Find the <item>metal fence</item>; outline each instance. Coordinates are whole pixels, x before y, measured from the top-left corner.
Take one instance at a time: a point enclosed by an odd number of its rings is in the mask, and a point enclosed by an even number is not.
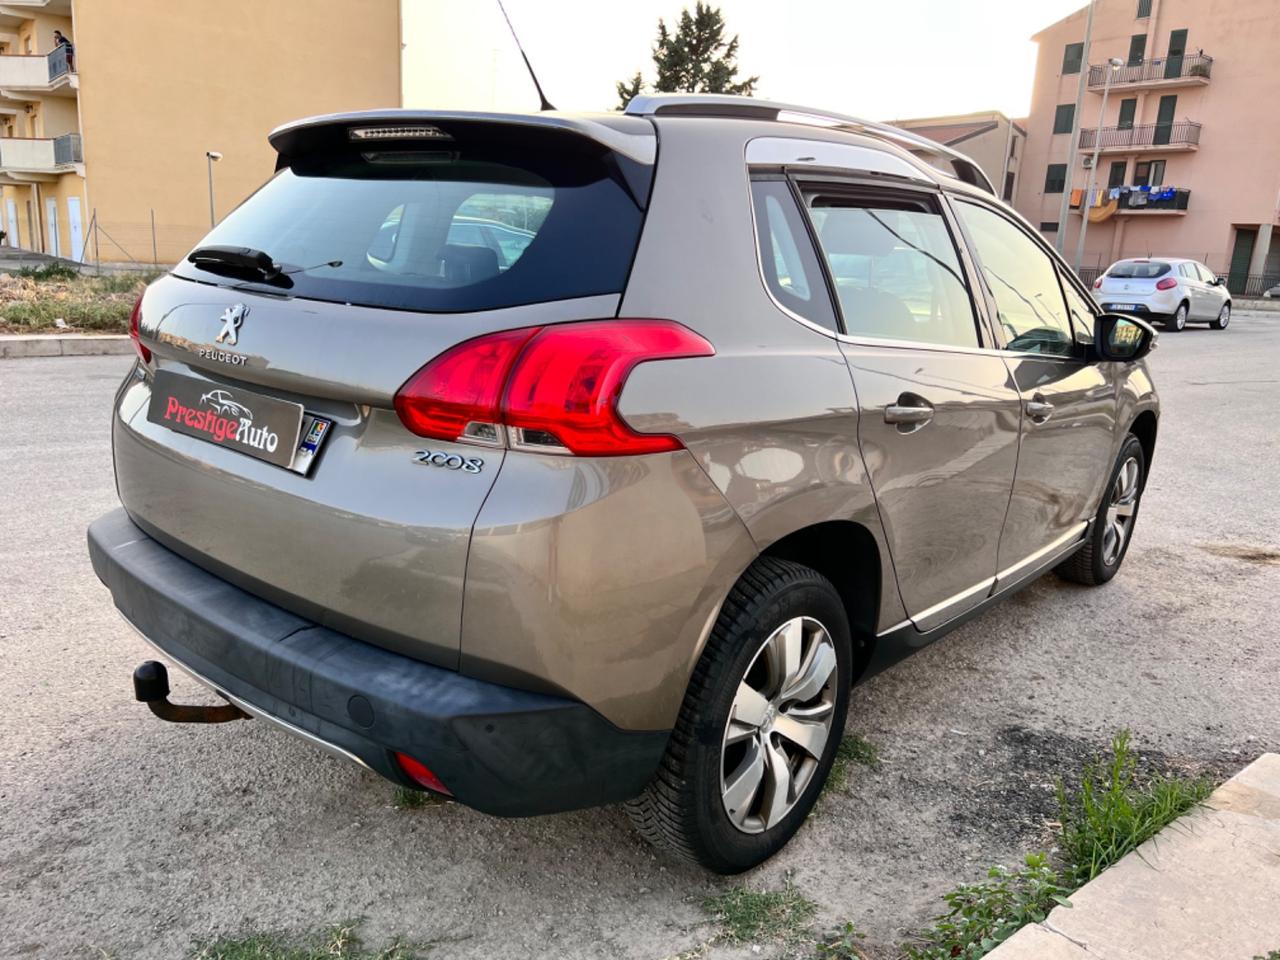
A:
[[[1117,147],[1137,147],[1170,145],[1177,146],[1199,145],[1202,124],[1192,121],[1144,124],[1125,127],[1084,128],[1080,130],[1080,149],[1091,149],[1098,145],[1101,149]]]
[[[83,162],[81,136],[77,133],[69,133],[53,138],[54,160],[55,165],[77,163]]]
[[[59,44],[47,55],[48,71],[48,79],[51,81],[65,74],[72,72],[71,58],[68,54],[66,45]]]
[[[1147,59],[1118,68],[1112,76],[1111,85],[1113,89],[1129,84],[1192,77],[1210,78],[1213,61],[1212,57],[1202,53]],[[1089,67],[1088,82],[1090,87],[1101,87],[1105,85],[1107,72],[1111,69],[1108,64],[1096,64]]]

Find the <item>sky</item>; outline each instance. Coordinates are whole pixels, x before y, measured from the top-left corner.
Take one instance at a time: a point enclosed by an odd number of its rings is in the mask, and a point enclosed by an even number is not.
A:
[[[760,75],[755,95],[882,121],[996,109],[1018,119],[1028,112],[1036,54],[1030,35],[1085,4],[1079,0],[719,0],[730,32],[740,35],[740,76]],[[561,110],[612,110],[618,105],[614,84],[640,70],[652,81],[651,49],[659,16],[673,26],[686,3],[657,0],[505,0],[508,12],[550,102]],[[405,107],[534,112],[539,103],[495,0],[402,0]]]

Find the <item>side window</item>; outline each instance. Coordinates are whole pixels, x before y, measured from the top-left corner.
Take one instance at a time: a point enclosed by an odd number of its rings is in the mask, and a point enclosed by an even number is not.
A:
[[[1066,277],[1061,276],[1061,285],[1064,292],[1073,330],[1077,341],[1088,344],[1093,342],[1094,336],[1094,322],[1097,312],[1095,306],[1074,287]]]
[[[788,184],[777,180],[758,180],[751,183],[757,233],[758,250],[765,282],[775,299],[790,311],[818,325],[833,331],[837,330],[835,314],[817,256]]]
[[[971,238],[984,280],[996,304],[999,322],[1004,332],[1009,350],[1055,355],[1072,355],[1075,351],[1066,307],[1055,264],[1033,239],[1011,221],[984,206],[957,200],[955,208]]]
[[[1200,276],[1200,280],[1206,283],[1213,283],[1216,279],[1216,275],[1211,272],[1205,265],[1195,261],[1194,266],[1199,272]]]
[[[847,334],[950,346],[977,347],[979,343],[972,303],[953,241],[941,214],[928,201],[856,199],[845,196],[817,193],[808,197],[811,215],[836,288]]]

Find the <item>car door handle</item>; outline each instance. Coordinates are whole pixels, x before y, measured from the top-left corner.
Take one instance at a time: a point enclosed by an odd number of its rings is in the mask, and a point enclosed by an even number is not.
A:
[[[935,411],[933,407],[926,399],[913,394],[905,393],[900,395],[896,402],[885,407],[884,414],[884,421],[889,424],[896,424],[902,426],[922,426],[927,423],[933,418]]]
[[[1045,401],[1042,397],[1038,396],[1025,402],[1025,409],[1027,414],[1034,422],[1041,423],[1049,419],[1054,410],[1054,404]]]

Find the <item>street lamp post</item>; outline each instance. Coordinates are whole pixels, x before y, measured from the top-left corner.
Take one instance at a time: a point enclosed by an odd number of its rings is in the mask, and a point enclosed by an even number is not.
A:
[[[206,151],[208,174],[209,207],[210,223],[212,228],[216,223],[214,192],[213,173],[212,169],[213,163],[222,159],[222,153],[215,151]]]
[[[1081,200],[1081,215],[1082,219],[1073,266],[1078,275],[1083,257],[1089,217],[1088,203],[1093,190],[1099,157],[1106,107],[1111,80],[1125,62],[1119,58],[1112,57],[1106,62],[1110,69],[1105,73],[1103,94],[1098,123],[1094,137],[1094,145],[1091,164],[1084,194]]]

